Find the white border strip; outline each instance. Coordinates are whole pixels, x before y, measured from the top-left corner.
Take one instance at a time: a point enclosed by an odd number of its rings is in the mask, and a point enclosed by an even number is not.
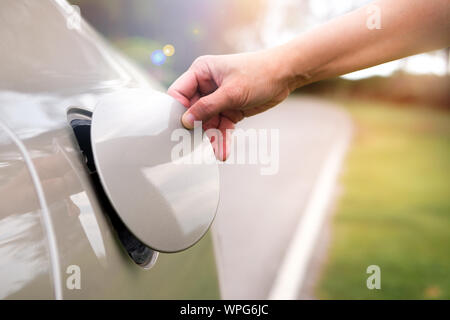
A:
[[[351,134],[351,130],[349,129],[340,140],[336,142],[327,158],[319,175],[317,182],[312,191],[310,199],[296,229],[294,236],[288,248],[284,259],[281,264],[271,290],[267,299],[278,300],[284,299],[289,300],[298,299],[299,294],[303,286],[307,268],[311,259],[313,251],[316,241],[325,219],[329,202],[332,196],[335,185],[341,166],[344,157],[350,141]]]
[[[41,208],[41,215],[46,233],[50,259],[51,269],[51,274],[53,281],[55,300],[62,300],[63,297],[62,292],[61,273],[58,250],[53,224],[45,198],[43,188],[39,177],[35,167],[29,154],[21,140],[16,136],[14,132],[1,121],[0,122],[0,126],[10,137],[19,149],[29,170],[38,198]]]

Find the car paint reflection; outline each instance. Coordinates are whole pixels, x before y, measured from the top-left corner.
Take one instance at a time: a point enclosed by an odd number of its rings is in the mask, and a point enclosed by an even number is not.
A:
[[[21,154],[17,147],[5,133],[0,128],[0,156],[3,160],[0,169],[0,298],[21,297],[22,292],[30,297],[34,291],[40,298],[53,298],[53,294],[50,281],[49,260],[46,247],[46,238],[41,226],[41,218],[39,202],[28,170]],[[32,288],[39,286],[39,292],[35,292]]]

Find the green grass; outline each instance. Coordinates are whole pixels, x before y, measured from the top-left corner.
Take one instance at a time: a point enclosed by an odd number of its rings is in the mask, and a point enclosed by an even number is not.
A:
[[[360,101],[344,101],[353,118],[355,125],[355,136],[340,181],[343,188],[332,223],[332,243],[327,262],[316,292],[318,298],[341,299],[450,299],[450,112],[417,107],[404,108],[397,106]],[[370,265],[378,265],[381,269],[381,290],[369,290],[366,286],[366,268]]]

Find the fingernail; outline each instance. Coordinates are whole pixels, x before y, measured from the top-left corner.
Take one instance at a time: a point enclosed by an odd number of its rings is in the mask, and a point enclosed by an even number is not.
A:
[[[194,127],[194,123],[195,119],[193,115],[191,113],[187,112],[185,112],[182,117],[182,123],[185,128],[189,129],[193,129]]]

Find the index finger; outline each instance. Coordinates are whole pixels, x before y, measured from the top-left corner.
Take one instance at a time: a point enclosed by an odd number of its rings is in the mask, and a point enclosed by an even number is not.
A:
[[[198,83],[197,78],[195,74],[192,70],[189,70],[184,73],[170,86],[168,90],[168,94],[170,95],[181,103],[187,108],[190,107],[190,102],[198,90]]]

